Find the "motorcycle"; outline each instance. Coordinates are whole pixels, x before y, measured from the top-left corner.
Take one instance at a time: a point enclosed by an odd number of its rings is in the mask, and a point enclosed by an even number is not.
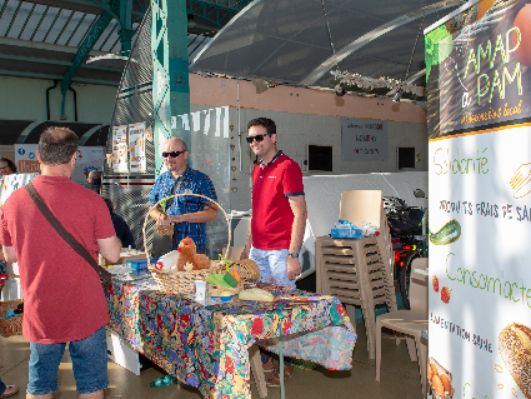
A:
[[[387,218],[390,228],[394,254],[394,271],[395,285],[405,308],[409,310],[409,279],[411,271],[411,265],[414,259],[426,256],[426,245],[424,220],[425,212],[424,208],[408,206],[403,199],[395,197],[384,197],[384,206]]]

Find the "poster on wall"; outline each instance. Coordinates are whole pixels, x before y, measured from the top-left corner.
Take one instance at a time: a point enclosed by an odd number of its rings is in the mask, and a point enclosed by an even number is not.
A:
[[[79,146],[78,151],[76,165],[71,179],[81,184],[86,184],[85,170],[103,170],[103,166],[105,157],[104,151],[104,147]],[[40,171],[39,164],[37,160],[37,144],[15,144],[15,161],[19,173],[39,173]]]
[[[346,161],[373,160],[383,160],[387,159],[387,150],[388,144],[387,129],[387,125],[385,121],[371,120],[345,119],[341,119],[341,133],[342,159]]]
[[[129,168],[131,173],[146,173],[146,125],[143,121],[139,123],[130,124],[128,128],[129,144]]]
[[[113,126],[112,143],[112,168],[113,172],[118,173],[126,173],[129,171],[128,156],[127,125],[123,125],[119,126]]]
[[[531,398],[531,245],[531,78],[531,4],[522,0],[471,3],[454,15],[426,31],[426,63],[428,90],[429,168],[429,274],[429,348],[428,379],[431,397],[478,398]]]

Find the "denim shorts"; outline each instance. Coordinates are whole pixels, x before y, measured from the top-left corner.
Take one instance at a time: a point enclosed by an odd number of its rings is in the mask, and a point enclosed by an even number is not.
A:
[[[295,288],[295,280],[289,280],[287,270],[288,249],[276,250],[263,250],[251,247],[249,255],[249,258],[255,261],[260,269],[261,277],[260,281],[264,283],[268,283]]]
[[[107,365],[106,328],[102,327],[90,336],[82,340],[69,342],[69,351],[72,362],[77,391],[80,395],[96,392],[106,388],[108,384]],[[58,369],[65,350],[66,343],[52,344],[42,344],[30,342],[29,377],[27,392],[33,395],[49,395],[58,389]]]

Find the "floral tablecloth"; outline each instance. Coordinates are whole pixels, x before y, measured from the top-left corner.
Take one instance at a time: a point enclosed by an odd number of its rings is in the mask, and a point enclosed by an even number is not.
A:
[[[111,320],[110,326],[136,350],[185,383],[199,389],[204,397],[221,398],[250,398],[250,363],[248,349],[259,340],[261,345],[277,353],[281,350],[285,356],[312,361],[332,370],[347,370],[351,368],[352,353],[356,337],[349,319],[343,307],[337,298],[278,287],[261,287],[271,291],[277,299],[274,303],[262,303],[234,300],[227,304],[204,306],[184,297],[164,293],[150,288],[146,284],[138,286],[113,280],[107,291]]]

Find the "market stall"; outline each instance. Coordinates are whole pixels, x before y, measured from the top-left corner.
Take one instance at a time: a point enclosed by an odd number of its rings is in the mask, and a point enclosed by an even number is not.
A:
[[[276,353],[281,352],[286,356],[314,362],[332,370],[347,370],[351,368],[352,356],[356,335],[343,307],[337,298],[330,296],[322,296],[301,291],[271,286],[262,287],[274,294],[275,302],[242,301],[236,298],[229,303],[204,306],[183,295],[168,294],[159,290],[153,280],[147,278],[134,282],[125,282],[114,279],[107,289],[107,296],[111,317],[110,327],[133,347],[166,371],[188,385],[198,388],[204,397],[251,398],[249,350],[257,343]]]

